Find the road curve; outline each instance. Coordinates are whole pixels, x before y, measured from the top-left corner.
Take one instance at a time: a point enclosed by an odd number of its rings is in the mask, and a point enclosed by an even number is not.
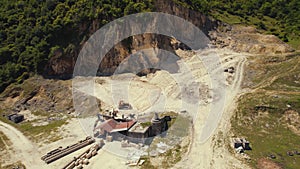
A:
[[[10,154],[10,159],[12,159],[12,161],[22,161],[22,162],[26,167],[27,168],[33,169],[37,168],[37,169],[41,167],[41,160],[39,159],[39,155],[37,151],[37,146],[33,143],[21,132],[14,127],[8,124],[1,121],[0,122],[0,131],[2,131],[7,137],[11,142],[12,144],[11,146],[13,150]]]

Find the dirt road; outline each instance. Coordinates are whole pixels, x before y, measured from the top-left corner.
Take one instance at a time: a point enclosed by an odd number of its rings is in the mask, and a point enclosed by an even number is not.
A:
[[[198,116],[198,117],[194,122],[194,130],[191,147],[188,154],[182,161],[177,164],[175,168],[212,168],[216,169],[218,168],[222,169],[227,168],[249,168],[244,164],[238,160],[228,151],[228,147],[230,124],[230,119],[235,108],[235,100],[240,92],[240,87],[243,79],[244,65],[246,62],[246,54],[240,53],[236,53],[228,51],[220,52],[219,54],[222,61],[222,66],[219,66],[217,69],[227,68],[231,66],[235,67],[235,71],[233,75],[233,79],[231,83],[226,88],[226,98],[223,109],[224,111],[222,117],[219,122],[218,128],[214,132],[213,136],[209,138],[206,142],[202,143],[199,139],[202,133],[203,125],[203,117]],[[200,111],[202,112],[206,112],[215,113],[211,111],[211,105],[201,106]],[[218,70],[213,71],[218,73]],[[226,62],[225,60],[231,60]]]
[[[12,126],[8,124],[1,121],[0,122],[0,131],[1,131],[5,134],[12,144],[11,146],[13,151],[9,154],[14,161],[10,161],[13,162],[17,160],[21,160],[24,165],[33,169],[38,168],[36,169],[40,168],[41,164],[42,161],[39,160],[39,156],[37,150],[37,146],[33,143],[18,130]]]

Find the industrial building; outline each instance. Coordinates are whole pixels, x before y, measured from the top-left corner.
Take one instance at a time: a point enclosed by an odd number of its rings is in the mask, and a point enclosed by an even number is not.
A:
[[[113,118],[108,119],[107,119],[94,129],[94,130],[97,134],[96,135],[100,137],[105,137],[108,141],[115,140],[120,140],[120,141],[125,139],[136,143],[146,143],[147,139],[161,134],[168,130],[168,121],[172,121],[170,116],[164,116],[163,118],[159,118],[158,114],[156,112],[150,122],[143,122],[132,119],[126,120],[128,119],[116,119],[112,117]],[[107,116],[104,117],[107,118]]]

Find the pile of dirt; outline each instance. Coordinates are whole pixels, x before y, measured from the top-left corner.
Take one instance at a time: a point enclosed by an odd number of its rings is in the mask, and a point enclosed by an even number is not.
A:
[[[23,84],[12,84],[1,94],[0,98],[0,109],[4,109],[6,113],[16,113],[27,110],[40,114],[55,113],[60,113],[65,112],[70,113],[74,111],[73,108],[71,84],[71,81],[53,80],[45,79],[41,77],[38,76],[27,79]]]
[[[281,119],[284,123],[282,124],[286,124],[289,129],[295,133],[295,134],[300,135],[300,117],[299,112],[292,110],[289,110],[285,111],[282,118]]]
[[[247,52],[255,54],[271,54],[286,53],[293,52],[294,49],[282,41],[277,37],[273,35],[266,35],[262,34],[256,29],[252,27],[248,26],[234,25],[232,26],[224,24],[223,26],[219,26],[219,30],[216,32],[212,32],[210,35],[212,39],[212,44],[220,48],[226,47],[235,51],[240,52]]]
[[[264,158],[260,159],[259,158],[257,165],[258,168],[261,169],[282,169],[282,167],[268,159]]]

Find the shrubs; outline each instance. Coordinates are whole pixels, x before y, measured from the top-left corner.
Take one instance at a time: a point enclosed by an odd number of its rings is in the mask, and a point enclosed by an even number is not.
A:
[[[78,52],[80,44],[92,32],[88,32],[92,20],[99,20],[100,24],[99,27],[112,20],[121,17],[125,14],[131,14],[136,12],[149,11],[153,8],[151,0],[147,0],[136,4],[134,0],[121,1],[117,0],[110,1],[106,0],[94,1],[74,0],[56,1],[52,0],[42,1],[19,2],[16,0],[10,1],[0,1],[0,93],[10,84],[16,82],[21,83],[30,73],[35,74],[42,74],[49,59],[55,55],[59,48],[63,56],[73,55]],[[124,8],[131,9],[124,13]],[[87,26],[83,31],[82,25]],[[24,71],[29,73],[24,75]]]

